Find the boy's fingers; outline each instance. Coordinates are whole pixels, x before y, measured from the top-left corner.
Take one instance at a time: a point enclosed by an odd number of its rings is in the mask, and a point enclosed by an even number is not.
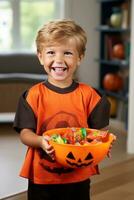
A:
[[[43,136],[44,141],[45,145],[45,150],[48,155],[54,160],[55,160],[54,147],[53,149],[52,145],[49,144],[50,137],[46,135],[47,136]]]
[[[112,146],[113,146],[116,139],[116,136],[111,143],[107,154],[108,157],[111,158],[111,152]]]
[[[53,147],[50,145],[49,145],[45,148],[49,151],[53,150]]]
[[[43,136],[43,140],[45,145],[46,150],[47,149],[50,147],[52,146],[49,144],[49,138],[46,137],[48,136]]]
[[[54,151],[54,149],[52,148],[50,149],[46,149],[46,151],[48,154],[52,154]]]
[[[46,135],[42,137],[44,138],[43,139],[48,143],[50,141],[50,137]]]
[[[47,151],[46,149],[46,153],[54,160],[55,160],[55,153],[53,148],[51,151]]]
[[[110,150],[107,154],[108,157],[111,158],[111,153]]]

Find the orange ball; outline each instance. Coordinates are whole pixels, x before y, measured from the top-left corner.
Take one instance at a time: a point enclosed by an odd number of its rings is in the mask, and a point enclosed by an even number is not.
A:
[[[104,89],[111,91],[118,91],[122,89],[123,87],[123,81],[122,77],[121,77],[117,74],[112,73],[108,73],[104,76],[103,81],[103,85]]]
[[[124,59],[125,57],[125,49],[123,44],[115,44],[113,47],[113,57],[119,59]]]

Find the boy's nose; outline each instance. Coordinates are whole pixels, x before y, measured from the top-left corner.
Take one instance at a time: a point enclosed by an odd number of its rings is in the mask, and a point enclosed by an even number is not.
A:
[[[63,59],[63,55],[59,54],[57,54],[55,58],[55,62],[58,63],[63,63],[64,57]]]

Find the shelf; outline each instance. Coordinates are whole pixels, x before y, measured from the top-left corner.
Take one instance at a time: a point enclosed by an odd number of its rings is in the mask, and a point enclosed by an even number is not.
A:
[[[125,68],[128,68],[129,66],[129,61],[125,60],[110,60],[100,59],[96,59],[94,60],[102,64],[107,65],[117,66]]]
[[[119,103],[118,105],[121,110],[121,114],[120,115],[120,110],[117,111],[117,117],[124,121],[127,127],[127,123],[128,117],[127,118],[128,108],[127,108],[129,101],[129,68],[130,64],[129,62],[130,52],[131,40],[130,42],[131,26],[131,11],[131,4],[132,0],[128,1],[129,0],[97,0],[98,3],[100,3],[100,20],[99,24],[95,27],[95,29],[99,34],[100,39],[99,52],[99,56],[95,58],[95,61],[98,62],[99,70],[99,86],[98,91],[102,94],[115,98],[118,102]],[[105,76],[109,73],[109,74],[112,73],[116,75],[121,74],[121,76],[123,80],[123,84],[122,88],[118,91],[113,91],[105,90],[103,81]],[[122,14],[122,18],[119,26],[111,26],[115,24],[113,23],[112,19],[112,15],[116,14],[116,10],[118,15],[118,9],[113,9],[116,8],[120,8],[119,12],[123,13]],[[107,84],[116,85],[116,78],[115,80],[109,79]],[[120,48],[114,49],[115,44],[119,44],[123,45],[123,50]],[[113,56],[116,54],[118,58],[124,58],[122,59],[117,59]],[[120,56],[121,53],[124,56]]]
[[[106,90],[105,90],[101,88],[98,89],[101,94],[103,94],[111,96],[116,98],[126,103],[128,102],[128,97],[125,95],[121,93],[117,92],[113,92]]]
[[[95,28],[97,29],[95,30],[99,31],[113,33],[124,33],[128,32],[129,33],[130,32],[130,28],[125,29],[123,28],[114,28],[110,27],[107,25],[101,25]]]
[[[114,2],[118,2],[116,3],[121,2],[123,1],[121,0],[98,0],[96,1],[100,3],[107,2],[105,3]]]

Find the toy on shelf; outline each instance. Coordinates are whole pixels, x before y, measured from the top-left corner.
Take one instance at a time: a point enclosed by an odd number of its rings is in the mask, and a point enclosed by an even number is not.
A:
[[[119,73],[108,73],[104,76],[103,81],[103,86],[105,90],[114,91],[118,91],[122,89],[123,87],[123,78],[119,75],[117,74]]]
[[[125,46],[123,44],[119,43],[118,43],[114,45],[113,48],[113,58],[118,59],[124,59],[125,57]]]
[[[122,21],[122,11],[120,7],[113,7],[112,9],[112,13],[110,17],[110,25],[115,28],[117,28],[121,27]]]

